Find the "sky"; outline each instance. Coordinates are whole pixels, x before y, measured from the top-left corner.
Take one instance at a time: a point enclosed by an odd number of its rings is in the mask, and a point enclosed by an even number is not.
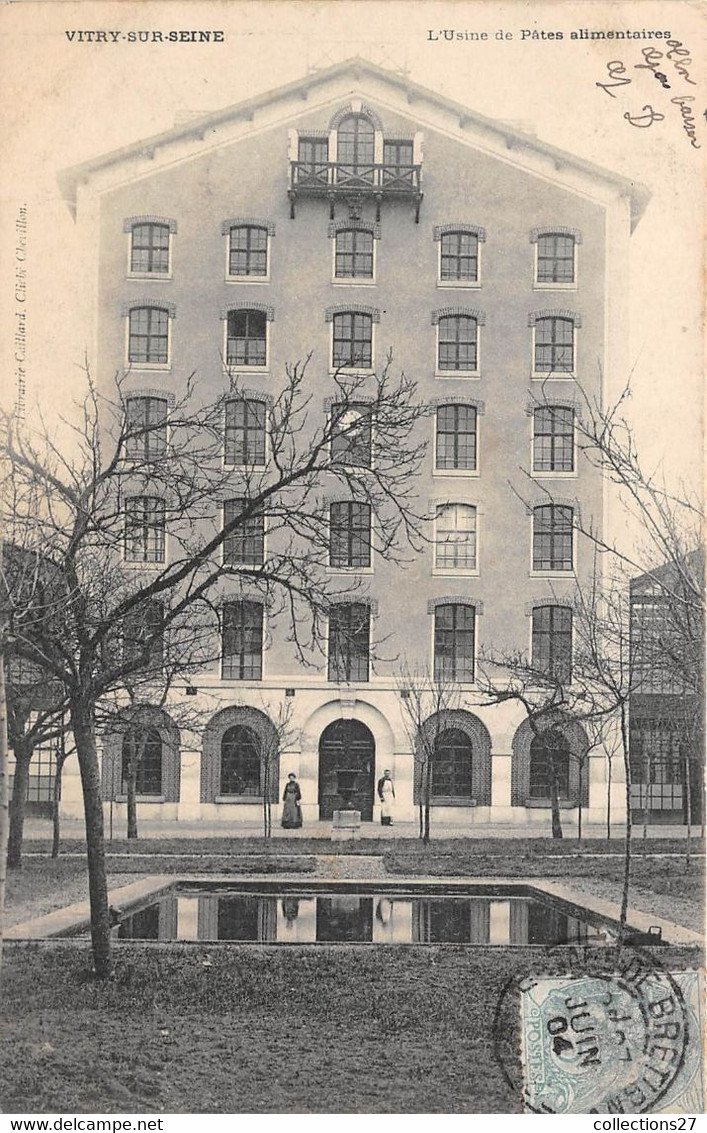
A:
[[[0,63],[3,127],[1,306],[4,327],[15,329],[18,310],[27,314],[27,412],[38,402],[48,417],[71,410],[71,398],[79,386],[85,342],[74,304],[82,273],[75,225],[57,187],[57,171],[169,128],[186,115],[209,112],[303,76],[308,71],[357,54],[408,73],[410,78],[487,116],[510,121],[547,142],[646,185],[652,200],[632,239],[630,359],[633,371],[631,413],[644,463],[664,470],[670,483],[702,484],[702,279],[704,160],[707,144],[705,74],[698,62],[704,40],[705,6],[680,0],[603,3],[597,0],[497,4],[492,2],[364,0],[311,3],[306,0],[194,3],[187,1],[9,3],[0,8]],[[223,43],[193,44],[94,43],[65,32],[96,29],[129,30],[222,29]],[[12,401],[16,385],[13,335],[3,335],[3,402]],[[639,37],[615,42],[570,38],[578,30],[633,30]],[[18,263],[15,221],[27,207],[27,244]],[[25,270],[23,303],[14,296],[17,267]],[[694,146],[683,115],[694,115]],[[443,28],[462,34],[447,41]]]

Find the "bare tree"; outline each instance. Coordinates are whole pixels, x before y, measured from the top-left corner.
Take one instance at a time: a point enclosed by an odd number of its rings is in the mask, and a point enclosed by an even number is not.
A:
[[[27,550],[39,550],[52,565],[62,599],[60,608],[34,598],[12,613],[13,648],[17,656],[40,667],[63,686],[81,775],[86,825],[94,966],[99,977],[110,971],[110,932],[105,871],[100,771],[97,744],[97,705],[141,671],[145,651],[164,638],[185,657],[219,632],[219,604],[224,598],[250,596],[269,606],[270,620],[287,622],[292,649],[303,662],[311,664],[321,624],[333,594],[344,592],[328,572],[329,509],[321,494],[333,487],[369,508],[378,555],[400,561],[417,541],[423,520],[415,512],[413,483],[426,445],[416,437],[416,425],[429,411],[416,402],[415,385],[404,376],[393,378],[390,363],[380,375],[360,377],[339,373],[331,379],[335,405],[324,421],[313,410],[306,384],[307,361],[288,367],[280,394],[265,402],[232,380],[230,391],[213,402],[198,405],[194,383],[156,419],[136,417],[121,378],[113,397],[101,397],[86,373],[87,391],[75,421],[69,424],[72,445],[60,444],[48,429],[15,431],[9,419],[7,462],[17,543]],[[267,513],[271,552],[259,561],[243,561],[236,544]],[[126,624],[150,605],[152,616],[137,657],[115,647]]]
[[[292,720],[294,707],[292,700],[279,701],[275,706],[267,699],[262,699],[262,709],[269,719],[271,725],[260,738],[260,752],[263,801],[263,834],[265,839],[270,839],[272,835],[272,806],[273,796],[278,790],[279,785],[276,779],[276,771],[281,753],[289,746],[293,738]]]
[[[401,667],[397,680],[401,700],[403,720],[410,744],[416,758],[416,783],[418,794],[419,836],[425,845],[429,844],[431,808],[434,791],[434,770],[439,754],[439,745],[442,734],[452,726],[452,713],[460,709],[461,695],[459,685],[441,671],[433,673],[427,668],[410,666],[407,662]]]

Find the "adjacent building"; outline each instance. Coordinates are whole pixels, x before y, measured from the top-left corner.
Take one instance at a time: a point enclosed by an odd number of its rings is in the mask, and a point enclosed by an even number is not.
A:
[[[271,769],[273,797],[280,800],[288,772],[299,778],[305,826],[349,802],[370,822],[379,816],[376,782],[387,768],[395,782],[397,819],[414,819],[419,787],[417,744],[405,724],[399,675],[402,660],[459,684],[464,706],[448,712],[440,729],[433,778],[434,820],[465,826],[548,818],[549,790],[545,761],[518,704],[485,707],[474,682],[480,650],[524,651],[570,678],[573,583],[592,567],[577,531],[577,518],[601,531],[606,517],[602,479],[577,452],[578,379],[593,398],[625,373],[629,237],[645,206],[645,194],[632,183],[362,60],[353,60],[69,170],[62,183],[86,247],[86,306],[99,385],[125,371],[124,389],[136,421],[158,418],[192,373],[205,397],[218,398],[234,372],[246,394],[228,405],[224,423],[224,462],[237,472],[244,460],[267,465],[263,406],[279,390],[286,364],[312,354],[307,374],[314,412],[334,413],[336,367],[373,375],[391,352],[430,408],[418,504],[430,518],[430,542],[403,567],[371,553],[370,515],[351,498],[331,499],[329,570],[358,580],[355,597],[331,607],[320,666],[301,667],[282,624],[273,623],[259,603],[225,596],[221,658],[191,682],[215,710],[201,731],[186,733],[163,708],[145,708],[150,730],[138,781],[141,816],[186,821],[257,822],[264,789],[263,751],[272,747],[273,715],[286,700],[293,704],[289,730]],[[584,760],[588,742],[579,723],[561,723],[561,803],[571,816],[581,799],[587,821],[601,821],[606,811],[606,766],[600,749]],[[127,501],[126,568],[165,559],[163,501],[146,493]],[[104,797],[123,806],[125,737],[116,734],[103,744]],[[269,552],[266,516],[236,539],[228,552],[257,564]],[[64,812],[80,814],[79,780],[64,772]],[[621,784],[615,784],[614,815],[621,812]],[[373,640],[386,641],[385,656],[376,656]]]

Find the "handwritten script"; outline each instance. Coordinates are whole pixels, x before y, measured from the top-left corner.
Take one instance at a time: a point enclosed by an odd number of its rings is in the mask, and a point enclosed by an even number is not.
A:
[[[667,51],[663,52],[652,46],[646,46],[641,50],[642,61],[628,68],[619,59],[607,63],[608,78],[594,84],[612,98],[617,98],[622,88],[631,86],[638,77],[631,72],[649,72],[660,86],[661,91],[668,92],[667,100],[669,105],[676,107],[676,111],[668,111],[668,106],[661,103],[661,109],[656,109],[651,102],[624,112],[623,117],[632,127],[643,129],[650,128],[654,123],[665,120],[666,116],[662,109],[680,116],[681,124],[690,145],[695,149],[702,149],[697,139],[697,126],[694,108],[695,96],[682,91],[683,84],[698,87],[689,70],[693,65],[690,50],[679,40],[671,39],[666,42]]]

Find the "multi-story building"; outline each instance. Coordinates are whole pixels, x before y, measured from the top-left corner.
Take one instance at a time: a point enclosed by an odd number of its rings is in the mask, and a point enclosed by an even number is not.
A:
[[[704,558],[700,552],[693,552],[632,579],[630,589],[630,626],[633,680],[629,705],[632,812],[636,820],[651,823],[680,823],[701,821],[704,804],[704,626],[701,601],[697,596],[704,587]]]
[[[289,739],[277,760],[278,798],[289,771],[299,777],[305,823],[327,818],[347,799],[367,821],[378,817],[377,779],[388,768],[395,782],[397,818],[413,819],[417,800],[416,749],[402,711],[399,665],[424,666],[461,686],[462,707],[450,711],[439,734],[432,786],[435,820],[462,825],[548,818],[549,790],[545,759],[517,702],[486,706],[475,684],[479,650],[530,653],[535,664],[567,668],[571,661],[573,581],[592,567],[577,532],[577,517],[601,531],[605,506],[602,479],[577,453],[574,424],[581,405],[577,382],[594,398],[625,372],[628,247],[646,197],[633,183],[358,59],[98,158],[65,174],[62,186],[85,236],[87,294],[99,384],[125,370],[124,389],[139,419],[158,413],[192,373],[208,396],[218,397],[234,373],[249,392],[226,416],[225,460],[238,464],[243,447],[263,445],[263,403],[279,389],[286,364],[313,354],[306,374],[313,405],[331,411],[334,370],[354,358],[364,373],[380,370],[389,351],[433,411],[419,427],[428,447],[418,485],[420,507],[430,516],[431,541],[404,567],[370,555],[366,516],[349,500],[333,501],[329,567],[363,581],[351,603],[331,608],[322,664],[315,669],[300,666],[282,625],[270,624],[264,649],[263,610],[257,603],[233,602],[224,621],[224,657],[192,682],[217,708],[200,735],[183,735],[165,713],[156,711],[138,782],[142,814],[180,820],[256,820],[263,787],[260,754],[268,726],[261,706],[294,700]],[[588,743],[578,723],[562,724],[560,794],[570,813],[582,797],[586,819],[600,821],[606,808],[605,761],[600,749],[582,762]],[[141,561],[165,556],[157,501],[142,497],[139,529],[154,534],[125,547]],[[104,744],[105,797],[122,798],[121,742],[108,736]],[[66,771],[64,811],[79,813],[79,786]],[[266,555],[261,532],[248,533],[249,554]],[[343,628],[352,644],[343,663],[336,645]],[[385,658],[373,657],[372,637],[386,641]]]

